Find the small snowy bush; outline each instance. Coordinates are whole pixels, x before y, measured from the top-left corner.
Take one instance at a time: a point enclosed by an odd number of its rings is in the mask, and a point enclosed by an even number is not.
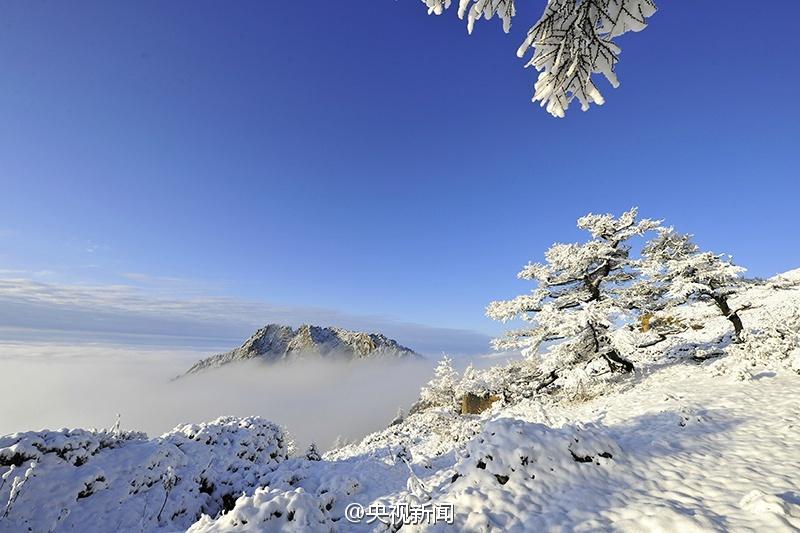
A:
[[[727,375],[739,380],[748,380],[760,370],[778,370],[786,368],[800,373],[800,310],[795,302],[789,300],[769,309],[756,313],[753,321],[757,326],[749,329],[743,337],[743,342],[729,346],[725,350],[728,356],[717,361],[710,367],[716,375]]]
[[[492,392],[489,384],[484,377],[483,372],[476,370],[471,362],[465,370],[461,380],[460,380],[455,388],[455,395],[457,399],[462,399],[465,395],[470,394],[480,397],[486,396]]]
[[[252,496],[243,496],[237,500],[233,509],[215,520],[206,515],[188,529],[187,533],[242,532],[294,532],[301,533],[334,531],[334,524],[324,511],[324,505],[320,499],[306,492],[302,488],[286,491],[259,487]]]
[[[784,305],[763,316],[758,327],[748,331],[743,343],[730,347],[730,356],[713,367],[717,373],[731,375],[738,379],[745,380],[750,378],[758,368],[774,369],[787,368],[800,373],[800,311],[794,305]]]
[[[542,372],[537,361],[528,358],[518,360],[513,360],[504,365],[500,365],[488,368],[483,371],[483,378],[492,392],[501,395],[508,404],[514,404],[532,397],[536,394],[536,390],[542,379]]]
[[[209,423],[179,426],[159,438],[147,439],[144,434],[80,429],[18,433],[0,438],[0,502],[11,502],[0,524],[0,531],[51,531],[57,529],[84,531],[185,529],[204,513],[214,515],[231,506],[239,495],[258,486],[265,475],[287,458],[288,444],[280,427],[258,417],[239,418],[223,417]],[[22,474],[20,466],[31,462],[37,466],[31,474]]]

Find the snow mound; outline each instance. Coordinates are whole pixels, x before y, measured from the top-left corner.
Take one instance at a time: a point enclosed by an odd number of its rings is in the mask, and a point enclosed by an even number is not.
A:
[[[553,498],[562,487],[579,485],[582,478],[613,467],[615,458],[622,455],[620,447],[598,424],[568,425],[561,428],[552,428],[542,424],[525,422],[517,419],[501,418],[487,423],[482,432],[469,442],[455,466],[450,485],[446,485],[434,497],[434,503],[455,503],[455,523],[464,530],[479,531],[499,529],[525,530],[525,513],[520,513],[520,509],[536,513],[535,509],[553,505]]]
[[[795,282],[800,282],[800,268],[794,269],[775,276],[775,278],[780,279],[787,280]]]
[[[222,417],[212,422],[179,426],[159,438],[149,439],[144,434],[102,430],[67,430],[18,433],[0,438],[0,502],[7,502],[0,514],[0,531],[52,531],[56,529],[83,531],[144,531],[186,529],[204,513],[214,515],[231,506],[241,493],[259,486],[264,476],[276,468],[288,455],[287,439],[279,427],[258,417]]]
[[[251,496],[243,496],[237,500],[233,509],[215,521],[206,514],[189,529],[187,533],[246,532],[328,532],[334,530],[334,523],[325,515],[320,507],[320,499],[309,494],[301,488],[289,491],[264,488],[260,488]]]
[[[800,530],[800,495],[793,493],[788,493],[784,495],[769,494],[757,489],[752,491],[742,498],[739,504],[743,509],[764,518],[769,516],[772,520],[776,530],[783,529],[793,529]]]

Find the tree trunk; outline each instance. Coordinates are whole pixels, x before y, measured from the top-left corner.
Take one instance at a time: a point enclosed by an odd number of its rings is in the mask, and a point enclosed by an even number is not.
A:
[[[617,365],[621,366],[624,372],[631,372],[634,370],[634,366],[632,362],[626,359],[620,355],[617,351],[612,349],[612,350],[604,354],[604,356],[610,364],[612,362]]]
[[[744,329],[742,321],[737,312],[732,312],[725,296],[719,295],[720,296],[715,295],[713,298],[717,306],[725,317],[734,325],[734,342],[738,343],[742,340],[741,335]]]
[[[555,382],[558,378],[556,371],[551,371],[546,378],[542,380],[536,388],[536,392],[539,392],[550,385]]]
[[[611,371],[617,371],[620,366],[624,372],[631,372],[635,369],[633,363],[620,355],[618,351],[611,346],[606,334],[606,328],[602,326],[596,326],[589,323],[589,328],[592,334],[592,340],[594,344],[594,350],[595,354],[601,355],[607,362]],[[594,328],[598,327],[601,331],[599,332]]]

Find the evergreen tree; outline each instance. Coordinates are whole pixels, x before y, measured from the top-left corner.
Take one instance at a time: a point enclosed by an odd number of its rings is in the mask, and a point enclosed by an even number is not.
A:
[[[733,264],[729,257],[708,252],[702,252],[692,240],[692,236],[675,232],[673,228],[662,228],[656,237],[644,247],[643,252],[647,272],[654,284],[662,286],[670,300],[670,305],[678,305],[692,301],[710,302],[730,321],[734,329],[734,341],[741,341],[744,326],[739,313],[740,309],[733,309],[729,300],[743,288],[745,281],[741,275],[746,269]]]
[[[321,461],[321,456],[318,450],[316,443],[312,441],[309,445],[305,454],[305,458],[310,461]]]
[[[457,398],[461,398],[467,394],[472,394],[476,396],[485,396],[489,391],[490,387],[480,372],[477,371],[472,363],[470,363],[465,370],[461,379],[455,388],[455,394]]]
[[[422,388],[420,396],[423,403],[427,405],[440,407],[455,408],[456,403],[455,388],[458,383],[458,374],[453,368],[452,363],[452,359],[445,355],[438,363],[434,373],[434,377],[427,385]]]
[[[590,214],[578,220],[578,227],[589,232],[593,238],[584,244],[554,244],[545,254],[546,264],[528,264],[518,275],[520,279],[535,281],[538,286],[531,292],[507,301],[496,301],[489,304],[487,312],[488,317],[504,322],[514,319],[521,319],[529,324],[525,328],[510,331],[502,338],[494,340],[494,347],[500,350],[519,349],[528,357],[543,357],[543,369],[549,382],[556,381],[561,371],[589,363],[599,358],[604,359],[611,370],[629,372],[634,368],[633,363],[621,355],[613,343],[611,331],[620,325],[619,317],[636,311],[631,303],[639,299],[636,295],[640,289],[638,261],[631,258],[629,240],[658,227],[660,223],[649,219],[637,220],[638,210],[634,208],[617,218],[609,214],[601,215]]]

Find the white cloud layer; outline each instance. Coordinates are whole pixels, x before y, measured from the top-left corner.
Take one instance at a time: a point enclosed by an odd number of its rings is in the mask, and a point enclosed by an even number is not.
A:
[[[21,277],[4,277],[0,282],[0,339],[49,340],[66,336],[79,340],[93,339],[152,343],[154,339],[161,339],[165,344],[191,346],[203,348],[233,347],[241,342],[257,328],[267,323],[279,323],[296,326],[304,323],[380,332],[422,353],[436,355],[445,352],[456,354],[473,354],[487,351],[489,338],[485,335],[471,331],[436,327],[404,322],[381,316],[359,316],[321,308],[271,305],[263,302],[227,297],[207,296],[187,282],[170,278],[155,278],[130,272],[124,277],[136,284],[66,284]]]
[[[120,412],[124,428],[146,431],[156,436],[180,423],[205,421],[224,415],[259,415],[284,425],[302,446],[314,441],[327,448],[337,436],[354,439],[386,426],[400,406],[407,407],[418,397],[419,388],[432,376],[434,360],[336,362],[313,360],[269,366],[257,363],[243,363],[172,381],[173,377],[184,372],[201,354],[196,352],[155,349],[144,349],[107,345],[64,345],[40,343],[0,343],[0,374],[4,377],[0,391],[0,435],[21,431],[67,427],[109,427]]]

